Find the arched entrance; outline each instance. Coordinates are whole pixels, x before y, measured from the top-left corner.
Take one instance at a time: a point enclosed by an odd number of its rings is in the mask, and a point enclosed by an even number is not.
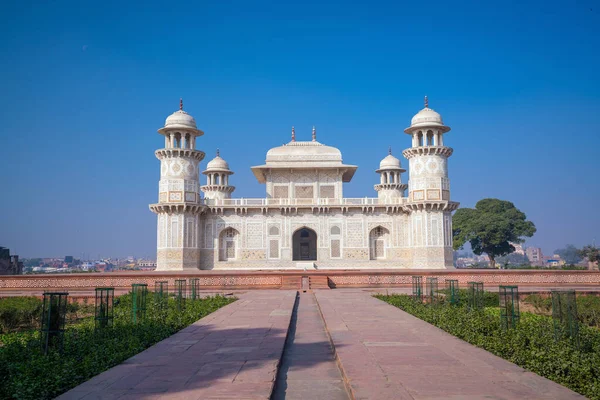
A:
[[[293,247],[293,261],[317,261],[317,235],[315,231],[308,228],[304,227],[294,232],[292,239]]]

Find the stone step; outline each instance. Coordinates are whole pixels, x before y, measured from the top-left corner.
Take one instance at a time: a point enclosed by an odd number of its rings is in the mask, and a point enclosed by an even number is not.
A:
[[[329,285],[328,276],[316,275],[315,276],[311,276],[309,277],[310,283],[310,289],[330,289]]]
[[[300,290],[302,285],[302,277],[300,276],[284,276],[286,275],[282,276],[282,282],[281,289],[284,290]]]

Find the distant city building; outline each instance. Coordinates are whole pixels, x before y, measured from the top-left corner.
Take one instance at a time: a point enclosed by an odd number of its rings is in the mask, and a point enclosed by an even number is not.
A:
[[[542,249],[537,247],[527,247],[525,251],[526,255],[530,262],[532,266],[544,266],[544,259],[542,251]]]
[[[73,263],[74,259],[73,256],[65,256],[64,261],[64,263],[68,264]]]
[[[16,255],[11,256],[9,249],[4,247],[0,247],[0,275],[19,275],[23,273],[23,263],[19,261],[19,257]]]
[[[565,262],[555,255],[556,256],[550,257],[544,257],[545,259],[545,265],[549,267],[556,267],[565,265]]]
[[[155,268],[157,265],[156,261],[148,260],[142,260],[138,261],[137,265],[140,267],[148,268],[151,267]]]

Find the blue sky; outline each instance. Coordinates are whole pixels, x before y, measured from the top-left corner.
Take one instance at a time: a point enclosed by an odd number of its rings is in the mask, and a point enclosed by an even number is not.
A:
[[[0,50],[5,58],[0,65],[1,148],[0,244],[23,256],[100,255],[104,256],[155,255],[155,216],[146,207],[157,200],[159,163],[152,153],[164,143],[156,132],[183,96],[185,108],[206,133],[196,144],[211,159],[217,147],[235,172],[236,197],[263,197],[264,189],[252,176],[249,166],[261,164],[268,149],[288,141],[293,124],[299,140],[309,140],[312,125],[316,125],[319,141],[342,149],[344,162],[360,166],[352,182],[345,186],[345,197],[375,196],[376,168],[390,145],[397,156],[411,143],[403,131],[428,94],[431,105],[452,129],[444,141],[456,150],[449,163],[452,198],[471,208],[480,198],[495,197],[512,201],[537,225],[538,232],[527,244],[540,246],[548,253],[567,243],[582,245],[600,240],[599,179],[600,111],[600,4],[596,1],[453,2],[432,0],[425,2],[175,2],[3,2]]]

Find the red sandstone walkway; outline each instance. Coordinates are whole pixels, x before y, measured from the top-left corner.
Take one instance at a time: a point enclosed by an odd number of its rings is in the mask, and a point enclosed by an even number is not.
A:
[[[293,315],[280,368],[278,374],[272,400],[348,400],[348,395],[339,369],[336,363],[332,347],[327,334],[323,320],[313,293],[309,292],[299,294],[297,309]]]
[[[296,295],[296,291],[255,291],[241,296],[238,301],[215,312],[121,364],[103,373],[62,395],[60,399],[253,399],[270,399],[279,361],[283,350]]]
[[[584,398],[561,386],[456,338],[435,327],[373,297],[369,293],[359,290],[316,291],[316,297],[322,312],[344,374],[350,386],[355,399],[413,399],[417,400],[450,399],[580,399]]]
[[[346,396],[342,383],[343,378],[351,389],[350,397],[354,399],[412,399],[417,400],[452,399],[578,399],[582,397],[561,386],[462,341],[400,310],[372,297],[370,292],[362,290],[340,289],[301,294],[296,320],[292,327],[293,340],[285,342],[294,306],[296,291],[253,291],[240,295],[240,300],[223,308],[136,356],[64,394],[60,399],[270,399],[279,363],[285,347],[285,354],[276,385],[284,384],[285,390],[275,392],[273,398],[340,399]],[[333,361],[332,350],[327,341],[327,333],[331,335],[342,376]],[[317,306],[324,317],[319,318]]]

